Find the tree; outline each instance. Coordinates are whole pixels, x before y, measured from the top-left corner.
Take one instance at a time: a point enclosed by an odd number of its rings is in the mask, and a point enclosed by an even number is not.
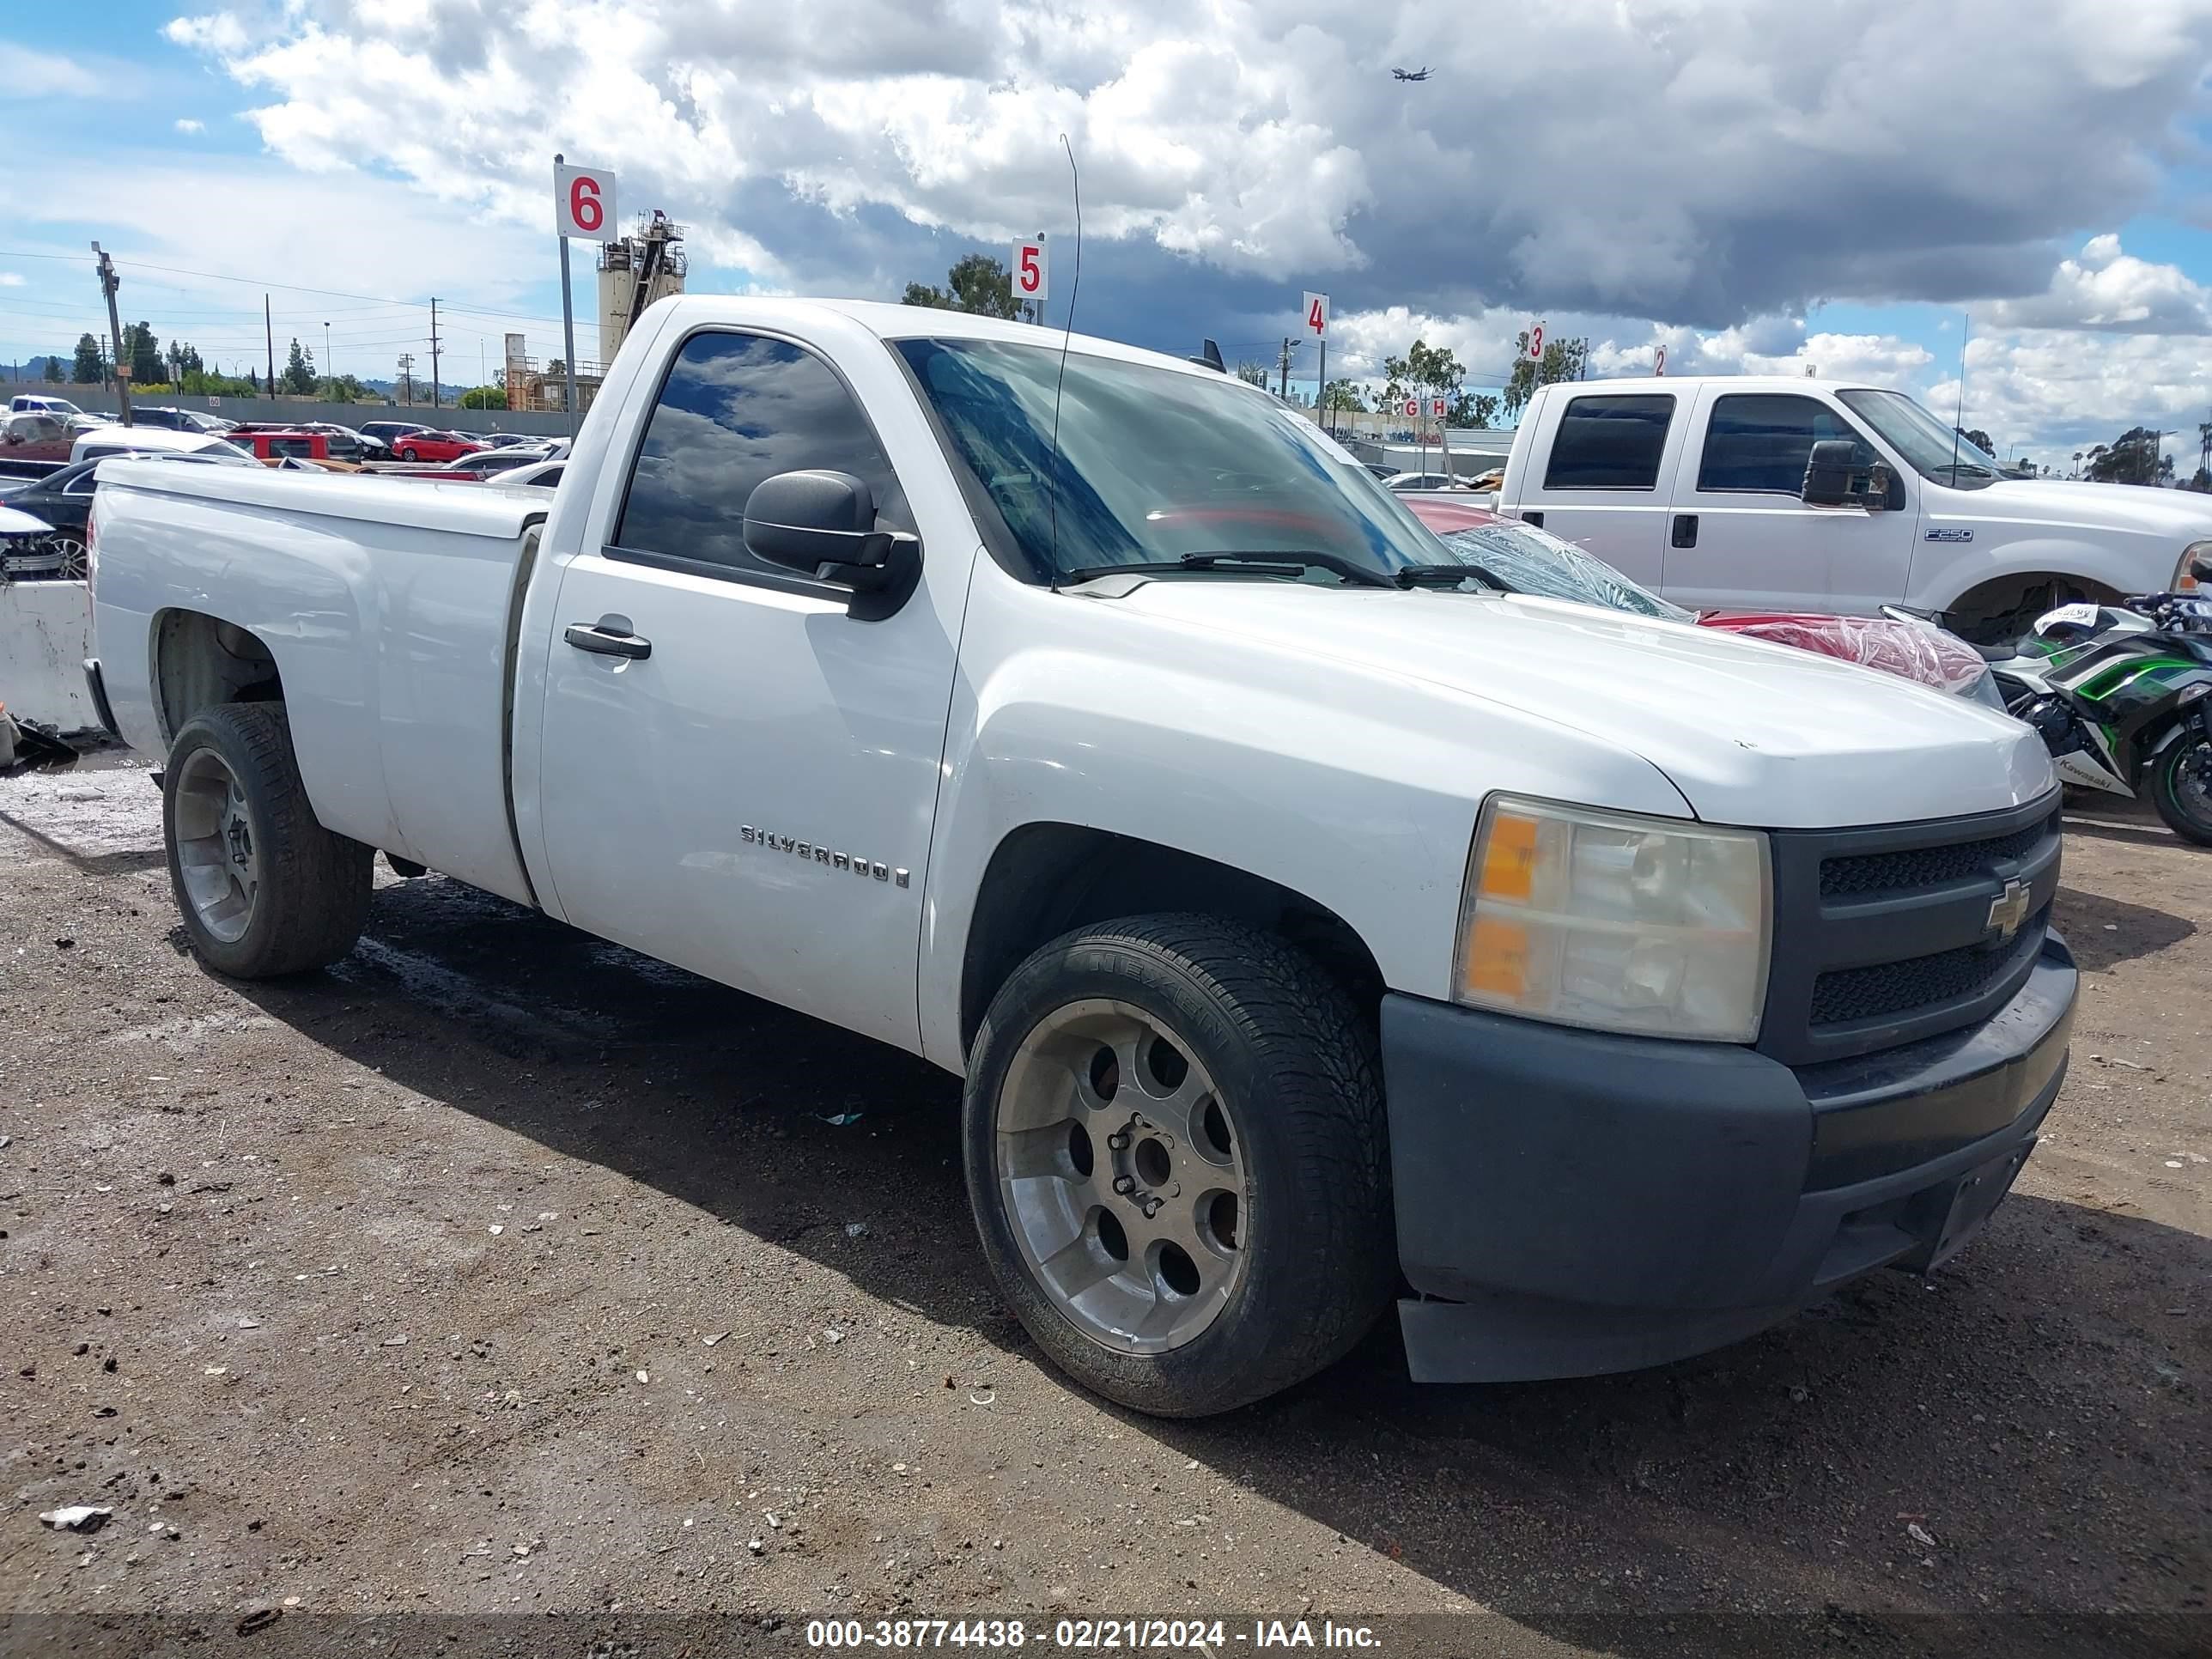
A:
[[[1387,384],[1382,396],[1385,408],[1394,408],[1410,394],[1422,404],[1421,419],[1425,422],[1430,400],[1442,396],[1455,406],[1464,399],[1461,388],[1466,372],[1449,349],[1431,347],[1418,338],[1405,356],[1386,358],[1384,365]]]
[[[260,386],[258,372],[250,365],[246,379],[249,396],[260,396]]]
[[[157,342],[149,324],[143,321],[125,326],[124,354],[128,357],[131,380],[135,382],[159,382],[163,377],[162,362]]]
[[[1960,428],[1954,428],[1966,443],[1974,446],[1986,454],[1995,455],[1995,444],[1986,432],[1978,428],[1971,429]]]
[[[544,374],[547,378],[560,379],[566,378],[567,367],[564,360],[556,358],[550,361],[546,366]]]
[[[82,384],[99,383],[106,380],[106,365],[99,341],[94,334],[88,331],[82,333],[76,345],[70,379]]]
[[[1516,418],[1540,386],[1581,378],[1587,361],[1588,343],[1586,340],[1553,340],[1545,345],[1541,362],[1533,362],[1528,356],[1528,335],[1525,330],[1517,336],[1516,363],[1503,392],[1504,412]]]
[[[304,351],[297,337],[290,341],[286,365],[279,383],[284,392],[304,396],[312,394],[316,390],[313,352]]]
[[[2094,445],[2084,456],[2084,476],[2091,480],[2148,485],[2172,478],[2173,472],[2172,457],[2160,453],[2160,434],[2148,428],[2136,427],[2124,433],[2112,445]]]
[[[1344,412],[1368,412],[1368,406],[1364,391],[1353,382],[1345,379],[1328,382],[1320,399],[1320,407],[1324,410]]]
[[[368,401],[366,389],[356,377],[349,374],[341,376],[323,378],[318,384],[317,395],[325,401],[334,403],[352,403]]]
[[[979,252],[964,256],[948,270],[946,288],[909,282],[902,298],[904,304],[951,310],[1013,320],[1022,316],[1023,303],[1013,297],[1008,268],[995,258]]]
[[[495,385],[483,385],[463,392],[458,405],[463,409],[502,410],[507,408],[507,392],[503,387]]]
[[[46,360],[42,378],[48,383],[60,383],[64,379],[61,362],[58,357],[51,355]]]
[[[1488,393],[1471,394],[1463,392],[1455,398],[1446,424],[1456,428],[1488,428],[1499,410],[1499,398]]]

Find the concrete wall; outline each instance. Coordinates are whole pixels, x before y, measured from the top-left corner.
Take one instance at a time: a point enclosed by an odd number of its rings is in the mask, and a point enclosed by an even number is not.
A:
[[[567,416],[558,412],[460,410],[450,404],[434,410],[426,400],[411,405],[378,403],[331,404],[305,398],[251,398],[192,397],[179,394],[155,394],[142,401],[164,406],[199,410],[238,421],[323,421],[355,427],[375,420],[403,420],[475,433],[507,432],[544,436],[565,436],[568,430]],[[18,392],[66,398],[89,413],[112,417],[118,410],[114,397],[102,386],[0,383],[0,406]],[[592,388],[589,374],[583,376],[586,392]]]
[[[98,719],[84,682],[82,662],[93,653],[89,592],[84,582],[37,580],[0,583],[0,701],[14,715],[57,726],[64,734],[98,727]]]

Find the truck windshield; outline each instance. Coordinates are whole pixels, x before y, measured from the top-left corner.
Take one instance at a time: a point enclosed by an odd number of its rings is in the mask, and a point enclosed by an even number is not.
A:
[[[1963,489],[1984,488],[2001,476],[1998,461],[1908,397],[1896,392],[1847,388],[1836,394],[1852,411],[1861,416],[1925,479]]]
[[[1081,353],[1063,357],[1059,347],[958,338],[895,341],[975,484],[995,507],[1018,558],[1040,581],[1070,578],[1102,567],[1161,564],[1185,574],[1224,578],[1278,577],[1340,586],[1355,579],[1342,566],[1387,580],[1398,569],[1449,561],[1449,552],[1352,457],[1296,411],[1241,382]],[[1204,556],[1310,555],[1305,564],[1256,565]],[[1057,467],[1054,457],[1055,388],[1060,389]]]
[[[1448,532],[1443,538],[1458,556],[1481,568],[1510,592],[1566,600],[1666,620],[1692,621],[1695,615],[1646,590],[1591,554],[1543,530],[1518,522],[1502,520]]]

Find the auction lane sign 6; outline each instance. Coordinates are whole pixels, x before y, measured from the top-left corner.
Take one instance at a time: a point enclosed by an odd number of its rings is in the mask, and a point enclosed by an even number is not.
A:
[[[556,234],[564,238],[606,241],[614,235],[611,228],[617,220],[616,175],[610,170],[595,167],[562,164],[556,167]]]

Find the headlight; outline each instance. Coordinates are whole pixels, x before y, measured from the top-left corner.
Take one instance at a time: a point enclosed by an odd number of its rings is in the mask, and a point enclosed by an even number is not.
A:
[[[1655,1036],[1748,1042],[1757,1038],[1767,977],[1771,914],[1766,840],[1762,834],[1496,796],[1486,804],[1474,839],[1462,904],[1453,989],[1462,1004],[1568,1024]]]
[[[2191,563],[2200,557],[2212,562],[2212,540],[2194,542],[2184,549],[2176,566],[2170,592],[2192,593],[2199,591],[2200,584],[2191,570]]]

